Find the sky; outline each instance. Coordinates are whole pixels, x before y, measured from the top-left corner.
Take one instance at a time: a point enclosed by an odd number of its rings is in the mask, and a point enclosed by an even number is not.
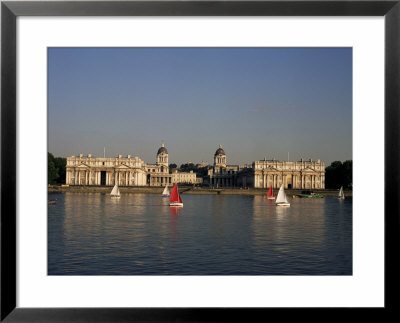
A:
[[[250,163],[256,160],[271,159],[297,161],[303,158],[324,161],[327,167],[332,161],[352,159],[352,48],[186,48],[48,48],[48,151],[58,158],[82,154],[103,157],[105,147],[106,158],[124,155],[138,156],[147,163],[155,163],[157,151],[163,140],[169,154],[169,162],[179,165],[188,162],[199,163],[203,161],[212,164],[215,152],[221,144],[227,156],[227,163],[231,165]]]

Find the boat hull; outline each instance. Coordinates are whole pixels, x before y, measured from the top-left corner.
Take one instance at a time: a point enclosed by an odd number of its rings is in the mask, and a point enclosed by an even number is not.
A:
[[[268,200],[275,200],[275,197],[267,197]]]
[[[290,207],[290,203],[276,203],[276,206],[289,207]]]
[[[169,195],[162,195],[163,198],[165,198],[169,197]]]
[[[306,195],[298,194],[297,197],[302,198],[324,198],[323,196],[319,195]]]
[[[112,199],[119,199],[121,197],[119,196],[111,196]]]
[[[176,202],[172,202],[171,201],[170,206],[175,207],[183,207],[183,203]]]

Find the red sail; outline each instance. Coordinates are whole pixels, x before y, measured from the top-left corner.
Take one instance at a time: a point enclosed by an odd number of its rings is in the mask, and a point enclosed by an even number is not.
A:
[[[272,197],[274,196],[272,188],[272,187],[271,185],[267,194],[267,196]]]
[[[178,192],[178,188],[176,183],[175,183],[170,196],[170,202],[177,202],[182,203],[182,200]]]

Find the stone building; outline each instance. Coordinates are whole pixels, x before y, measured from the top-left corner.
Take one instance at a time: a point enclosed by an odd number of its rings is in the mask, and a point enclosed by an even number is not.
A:
[[[175,183],[196,183],[196,173],[181,173],[169,174],[168,152],[163,143],[157,152],[155,164],[148,164],[138,157],[132,157],[130,154],[125,157],[121,156],[110,158],[95,158],[91,154],[67,157],[66,174],[66,184],[71,185],[87,185],[112,186],[117,183],[120,186],[163,186],[167,185],[171,186]]]
[[[129,155],[110,158],[95,158],[90,154],[86,156],[81,155],[68,157],[66,168],[66,184],[73,185],[95,185],[114,186],[117,182],[119,186],[171,186],[175,183],[200,184],[200,180],[193,171],[186,173],[175,170],[170,173],[168,159],[168,152],[163,143],[156,153],[156,164],[148,164],[138,157],[133,157]],[[325,189],[325,164],[319,160],[315,161],[311,160],[289,161],[265,160],[255,161],[251,164],[235,165],[228,165],[226,153],[220,144],[214,155],[213,165],[208,171],[208,176],[204,179],[204,183],[216,188],[227,187],[242,187],[267,188],[271,186],[277,190],[282,184],[288,189]]]
[[[237,187],[237,175],[240,170],[242,170],[239,165],[227,165],[227,161],[225,152],[222,148],[222,145],[219,145],[219,147],[216,151],[214,155],[214,160],[213,167],[208,170],[208,182],[210,186],[215,187]]]
[[[277,189],[283,184],[286,189],[325,189],[325,164],[319,160],[315,161],[310,160],[305,162],[302,158],[299,162],[268,160],[255,161],[250,165],[227,165],[227,161],[225,152],[220,145],[214,155],[214,165],[208,172],[208,182],[211,187],[243,187],[266,188],[272,187]]]
[[[195,173],[193,171],[185,172],[179,172],[179,171],[175,169],[176,170],[172,171],[172,183],[177,183],[194,184],[198,183],[198,180]]]
[[[266,160],[256,161],[253,163],[254,179],[254,187],[259,188],[267,188],[271,186],[274,188],[278,188],[283,184],[284,188],[293,189],[325,189],[325,164],[319,160],[315,161],[311,159],[308,161],[301,160],[296,162],[289,161],[285,162],[286,161]]]

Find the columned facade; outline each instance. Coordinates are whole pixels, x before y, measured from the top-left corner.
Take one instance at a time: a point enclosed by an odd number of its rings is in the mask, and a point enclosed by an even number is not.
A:
[[[249,165],[230,166],[226,164],[226,156],[225,152],[220,145],[214,155],[214,163],[213,168],[208,171],[208,181],[211,187],[217,188],[228,187],[240,187],[245,188],[250,187],[267,189],[271,186],[278,190],[282,184],[287,189],[325,189],[325,164],[319,160],[315,161],[311,159],[308,161],[301,160],[296,162],[286,161],[266,160],[256,161]]]
[[[119,186],[158,186],[172,185],[176,182],[180,182],[181,178],[184,182],[189,178],[189,182],[196,182],[196,174],[182,173],[178,176],[173,177],[169,172],[168,153],[163,141],[161,147],[157,150],[156,164],[147,164],[138,157],[131,157],[131,155],[124,157],[122,155],[112,158],[94,158],[91,154],[67,157],[66,174],[66,184],[71,185],[81,185],[90,186],[94,185],[101,186],[112,186],[116,184]]]
[[[253,163],[255,188],[268,188],[271,186],[277,189],[282,185],[286,188],[301,189],[325,189],[325,164],[319,160],[313,162],[311,159],[308,161],[288,162],[269,160],[257,161]]]
[[[90,155],[77,157],[73,156],[67,158],[66,175],[66,185],[85,185],[112,186],[116,184],[120,186],[171,186],[175,183],[197,184],[198,180],[195,172],[183,173],[179,172],[169,173],[168,152],[163,143],[157,152],[155,164],[147,164],[138,157],[124,157],[120,156],[113,158],[95,158]],[[208,176],[207,181],[211,187],[217,188],[230,187],[250,187],[267,189],[271,186],[277,190],[282,184],[287,189],[325,189],[325,162],[309,160],[289,161],[263,160],[254,162],[250,165],[227,165],[227,157],[220,144],[214,155],[214,166],[208,170]]]
[[[111,186],[117,184],[120,186],[142,186],[146,185],[146,173],[143,166],[144,162],[137,157],[132,158],[128,155],[127,157],[118,156],[117,158],[95,158],[90,155],[86,156],[81,155],[77,157],[73,156],[67,158],[66,175],[66,184],[71,185],[104,185]]]
[[[236,180],[237,174],[239,170],[239,165],[227,165],[227,160],[225,152],[222,148],[222,145],[219,145],[219,147],[216,151],[214,155],[214,161],[213,168],[208,170],[208,181],[211,187],[219,188],[224,187],[236,187]]]

